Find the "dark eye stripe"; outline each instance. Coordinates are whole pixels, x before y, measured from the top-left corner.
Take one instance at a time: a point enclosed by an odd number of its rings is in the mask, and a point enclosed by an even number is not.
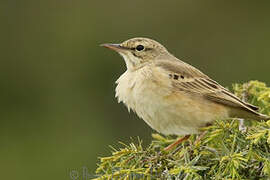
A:
[[[145,52],[146,51],[152,50],[152,48],[145,48]]]
[[[120,48],[125,49],[132,49],[130,48],[123,46],[120,45]]]
[[[125,49],[129,49],[135,51],[137,49],[135,48],[129,48],[121,46],[121,47]],[[145,48],[144,51],[148,51],[154,49],[152,48]]]

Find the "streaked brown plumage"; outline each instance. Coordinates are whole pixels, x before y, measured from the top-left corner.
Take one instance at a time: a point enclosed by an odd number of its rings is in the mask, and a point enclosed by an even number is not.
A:
[[[134,38],[119,44],[104,44],[103,46],[117,51],[124,59],[128,70],[117,80],[116,95],[119,102],[123,102],[128,108],[134,111],[154,129],[164,134],[188,135],[199,132],[198,129],[207,125],[218,118],[226,118],[233,117],[258,120],[266,120],[270,117],[257,112],[258,108],[250,104],[243,101],[230,92],[225,88],[194,67],[178,59],[168,52],[166,48],[156,41],[146,38]]]

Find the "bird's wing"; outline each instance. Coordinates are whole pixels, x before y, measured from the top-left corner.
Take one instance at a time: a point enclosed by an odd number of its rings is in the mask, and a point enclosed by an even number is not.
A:
[[[254,106],[243,101],[230,92],[225,88],[194,67],[177,59],[175,60],[166,61],[160,60],[156,62],[156,67],[162,68],[168,75],[169,79],[171,79],[172,85],[175,89],[189,93],[196,93],[209,100],[218,103],[228,106],[242,109],[246,111],[253,112],[258,110],[258,107]]]

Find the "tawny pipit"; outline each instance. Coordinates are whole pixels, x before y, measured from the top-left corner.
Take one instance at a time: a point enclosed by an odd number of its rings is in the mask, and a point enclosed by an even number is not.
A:
[[[270,117],[257,112],[258,108],[241,100],[219,84],[194,67],[178,59],[168,52],[166,48],[156,41],[146,38],[134,38],[119,44],[103,44],[102,46],[109,48],[116,51],[124,58],[127,68],[126,72],[116,81],[117,85],[116,90],[116,96],[119,102],[123,102],[129,110],[131,109],[150,126],[157,131],[164,134],[187,135],[166,149],[169,149],[176,145],[186,138],[191,134],[199,133],[199,129],[210,124],[215,120],[219,118],[223,119],[231,117],[259,120],[266,120]]]

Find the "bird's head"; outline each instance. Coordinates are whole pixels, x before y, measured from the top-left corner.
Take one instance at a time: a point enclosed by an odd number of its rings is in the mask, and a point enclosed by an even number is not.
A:
[[[142,67],[150,62],[159,58],[165,55],[169,55],[169,53],[166,48],[159,43],[151,39],[147,38],[134,38],[127,40],[119,44],[104,44],[100,45],[103,46],[113,50],[119,53],[124,59],[126,63],[127,68],[130,70],[134,70],[139,68]]]

